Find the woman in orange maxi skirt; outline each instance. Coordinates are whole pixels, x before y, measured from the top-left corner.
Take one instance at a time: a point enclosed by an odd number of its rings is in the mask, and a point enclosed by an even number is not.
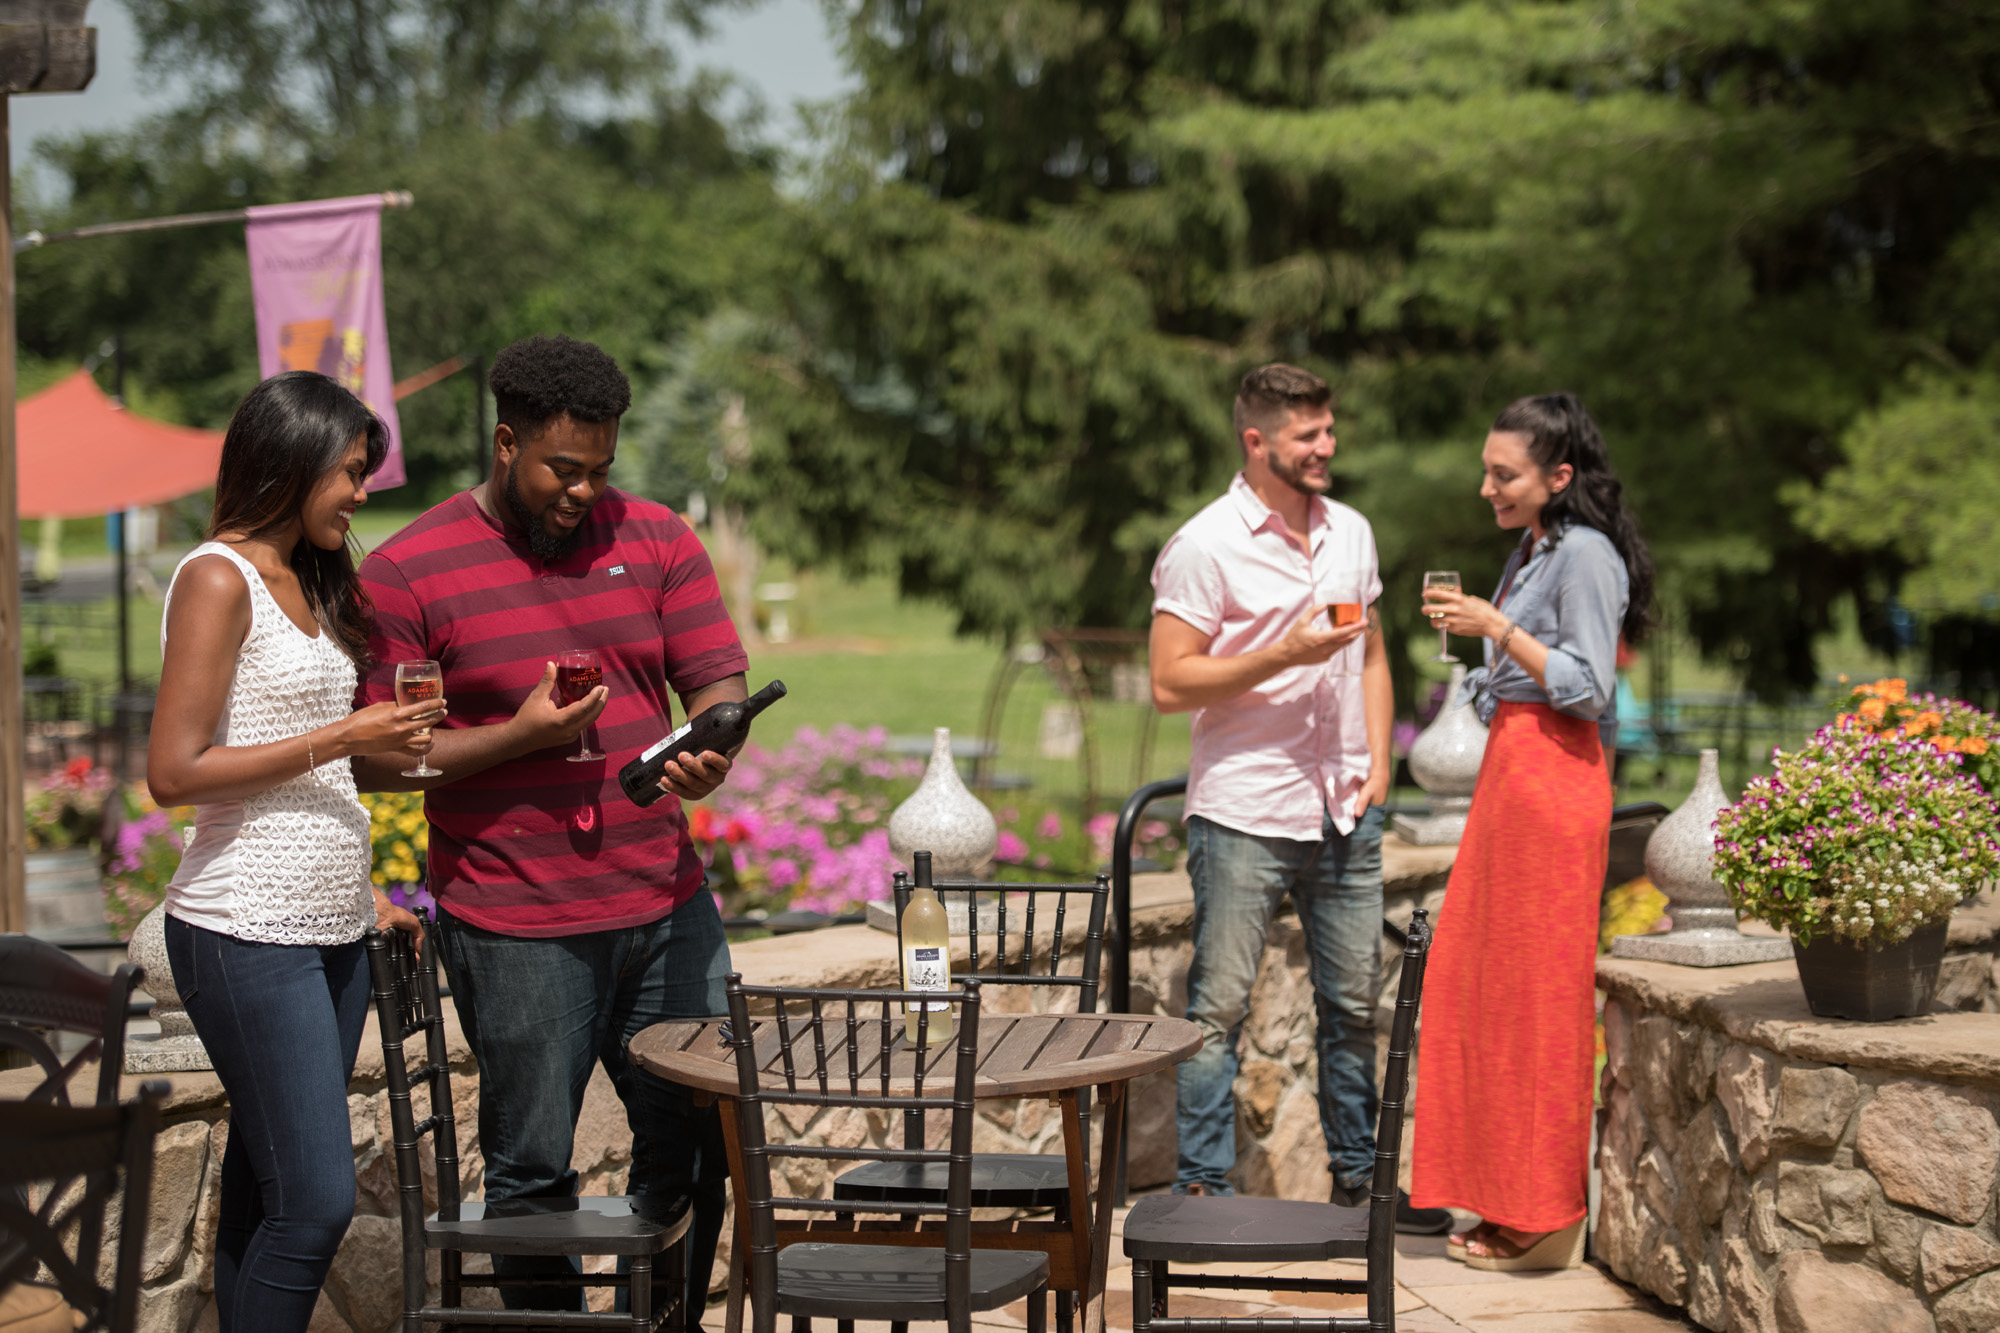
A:
[[[1447,632],[1486,638],[1487,665],[1466,680],[1490,731],[1470,811],[1439,919],[1426,981],[1415,1109],[1412,1203],[1476,1212],[1482,1224],[1451,1239],[1447,1253],[1476,1267],[1503,1271],[1570,1267],[1581,1261],[1594,1067],[1594,967],[1612,799],[1608,758],[1618,641],[1643,634],[1653,581],[1650,561],[1594,423],[1571,394],[1522,399],[1502,412],[1485,443],[1483,489],[1502,529],[1526,529],[1493,601],[1427,589],[1426,610]]]

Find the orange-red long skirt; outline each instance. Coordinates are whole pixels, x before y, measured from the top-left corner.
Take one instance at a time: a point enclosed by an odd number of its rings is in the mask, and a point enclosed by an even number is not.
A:
[[[1537,704],[1502,702],[1492,722],[1468,820],[1440,914],[1424,987],[1414,1115],[1413,1202],[1421,1207],[1458,1207],[1523,1232],[1559,1231],[1584,1217],[1595,1047],[1594,973],[1612,794],[1596,724]]]

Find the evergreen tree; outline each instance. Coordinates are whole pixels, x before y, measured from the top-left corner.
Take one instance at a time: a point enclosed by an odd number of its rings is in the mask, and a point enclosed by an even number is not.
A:
[[[1144,624],[1151,555],[1177,522],[1220,488],[1236,461],[1225,412],[1235,376],[1274,357],[1318,368],[1339,386],[1344,493],[1377,522],[1394,618],[1414,629],[1419,570],[1455,565],[1477,586],[1507,551],[1476,494],[1478,445],[1494,412],[1517,394],[1573,388],[1598,414],[1662,559],[1668,612],[1767,694],[1812,684],[1811,637],[1851,595],[1876,633],[1903,568],[1926,555],[1838,526],[1810,497],[1917,367],[1937,365],[1956,394],[1993,359],[1993,227],[2000,22],[1976,5],[1814,0],[1778,9],[1738,0],[1636,6],[1578,3],[1401,4],[1388,0],[1031,0],[865,0],[850,10],[845,49],[865,84],[842,122],[844,156],[826,172],[799,232],[803,280],[761,354],[741,363],[757,450],[733,483],[767,516],[766,537],[801,556],[893,564],[906,591],[947,599],[969,629],[1016,634],[1044,624]],[[1978,468],[1995,467],[1992,432],[1960,429]]]

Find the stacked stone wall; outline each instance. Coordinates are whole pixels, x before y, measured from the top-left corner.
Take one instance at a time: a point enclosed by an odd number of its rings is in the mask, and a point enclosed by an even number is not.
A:
[[[1735,1333],[1811,1333],[1865,1329],[1893,1333],[1989,1333],[2000,1328],[2000,1218],[1996,1218],[1996,1182],[2000,1182],[2000,1017],[1989,1013],[1990,986],[1972,985],[1958,998],[1971,1010],[1884,1026],[1812,1020],[1786,963],[1715,971],[1747,974],[1737,983],[1659,964],[1604,964],[1599,973],[1608,986],[1598,1165],[1602,1184],[1594,1250],[1612,1272],[1680,1308],[1703,1327]],[[1993,976],[1988,955],[1975,970]]]

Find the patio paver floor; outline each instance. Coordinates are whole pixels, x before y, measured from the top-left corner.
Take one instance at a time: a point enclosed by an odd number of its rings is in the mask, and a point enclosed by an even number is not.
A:
[[[1397,1326],[1401,1333],[1698,1333],[1699,1327],[1682,1314],[1591,1265],[1560,1272],[1513,1275],[1482,1272],[1446,1258],[1443,1237],[1399,1237]],[[1176,1313],[1309,1318],[1331,1309],[1361,1308],[1363,1297],[1218,1289],[1175,1294]],[[1111,1330],[1130,1330],[1130,1267],[1118,1245],[1112,1252],[1106,1299],[1107,1327]],[[1307,1276],[1360,1277],[1365,1269],[1358,1261],[1320,1264],[1245,1266],[1237,1271],[1285,1271]],[[972,1316],[975,1327],[998,1333],[1012,1333],[1025,1327],[1025,1309],[1020,1303],[1006,1309]],[[888,1324],[860,1322],[854,1333],[888,1333]],[[711,1310],[707,1325],[719,1328],[719,1311]],[[1115,1214],[1119,1234],[1127,1210]],[[1203,1267],[1188,1265],[1185,1271],[1202,1272]]]

